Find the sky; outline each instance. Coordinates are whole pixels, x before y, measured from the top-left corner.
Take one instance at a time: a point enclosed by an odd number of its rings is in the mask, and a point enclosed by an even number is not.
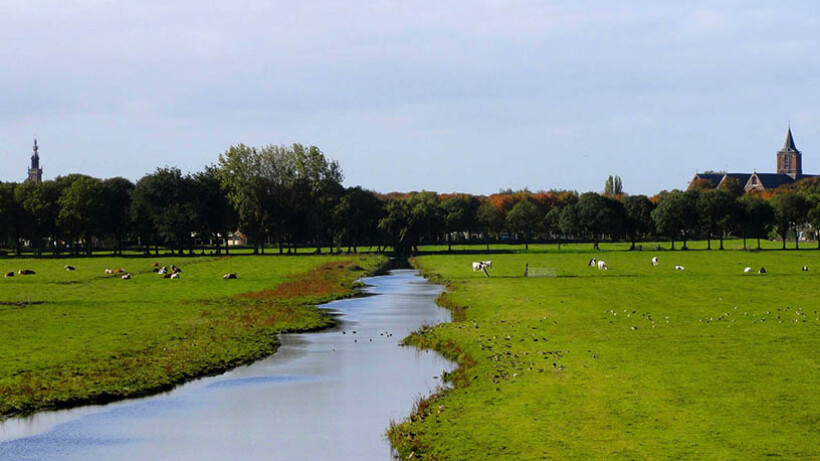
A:
[[[820,1],[600,1],[456,0],[236,1],[0,0],[0,181],[24,181],[33,140],[37,136],[45,179],[77,172],[101,178],[120,176],[135,181],[159,167],[174,166],[186,172],[200,171],[232,145],[304,144],[317,146],[343,168],[346,186],[358,185],[381,192],[423,190],[491,194],[503,189],[602,191],[608,175],[621,176],[626,193],[651,195],[665,189],[685,188],[696,171],[771,172],[790,123],[806,174],[820,172]]]

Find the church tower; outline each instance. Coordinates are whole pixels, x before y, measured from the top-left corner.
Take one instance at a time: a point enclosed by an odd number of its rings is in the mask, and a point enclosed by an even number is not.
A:
[[[802,175],[802,153],[796,148],[793,140],[792,133],[789,126],[783,148],[777,153],[777,174],[787,174],[797,181]]]
[[[40,184],[42,181],[42,169],[39,165],[39,160],[38,147],[36,138],[35,137],[33,149],[33,154],[31,157],[31,164],[28,170],[28,180],[33,182],[36,184]]]

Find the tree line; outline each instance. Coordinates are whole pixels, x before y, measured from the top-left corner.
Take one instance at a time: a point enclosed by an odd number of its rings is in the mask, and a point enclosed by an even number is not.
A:
[[[298,248],[355,252],[361,247],[404,254],[416,253],[422,244],[463,244],[504,242],[528,244],[537,241],[588,241],[596,248],[602,240],[631,242],[633,248],[641,240],[663,238],[686,249],[688,239],[705,238],[710,250],[714,239],[721,250],[727,236],[758,240],[778,235],[786,248],[786,239],[793,237],[798,248],[801,234],[808,233],[817,238],[820,227],[820,178],[809,178],[773,191],[747,193],[730,181],[716,189],[704,181],[685,191],[664,191],[652,197],[624,194],[620,178],[609,176],[603,193],[559,190],[537,192],[507,190],[487,196],[422,192],[383,194],[357,187],[344,187],[341,167],[317,147],[300,145],[255,147],[238,144],[219,155],[216,163],[189,175],[174,167],[161,167],[134,183],[124,178],[99,179],[77,173],[42,182],[0,183],[0,246],[16,253],[91,254],[94,249],[109,249],[120,255],[126,247],[149,254],[164,249],[179,254],[230,252],[228,236],[242,235],[255,254],[270,250],[290,254]]]

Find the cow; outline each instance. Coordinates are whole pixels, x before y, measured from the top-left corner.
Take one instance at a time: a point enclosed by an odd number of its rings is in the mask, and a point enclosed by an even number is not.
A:
[[[652,266],[657,266],[658,264],[658,257],[656,256],[651,259],[651,262]]]
[[[131,277],[129,273],[124,273],[126,274],[123,274],[121,278],[124,280],[129,280]]]
[[[21,269],[22,270],[18,270],[18,274],[21,275],[33,275],[37,274],[33,270]]]
[[[114,273],[110,268],[105,268],[104,272],[106,275],[110,275]]]
[[[760,274],[766,274],[767,272],[767,270],[763,267],[762,266],[758,272]]]
[[[237,279],[237,273],[233,272],[235,273],[230,273],[223,275],[222,279]]]
[[[15,275],[13,271],[5,273],[5,276],[6,278],[10,277],[14,277],[14,275]]]
[[[122,268],[121,267],[116,269],[113,272],[113,274],[117,275],[126,273],[126,271]]]
[[[153,264],[152,262],[152,266],[153,268],[157,268],[159,267],[159,263],[155,262]]]
[[[64,268],[65,270],[70,271],[74,271],[75,269],[75,267],[74,266],[66,265]]]
[[[472,270],[475,271],[479,271],[483,269],[483,263],[479,262],[473,262],[472,265]]]
[[[168,279],[172,278],[172,275],[174,274],[167,273],[162,275],[164,279]]]
[[[680,265],[676,265],[675,268],[675,270],[678,270],[683,271],[685,268],[684,267]]]
[[[745,273],[749,273],[753,270],[752,269],[751,267],[748,267],[744,268],[743,272]]]
[[[172,273],[174,274],[170,274],[170,279],[179,279],[180,277],[179,273]]]
[[[597,266],[599,270],[608,270],[607,264],[603,260],[599,260],[598,262],[597,260]]]
[[[483,261],[482,263],[485,268],[492,269],[492,261]]]
[[[588,266],[591,267],[595,267],[597,263],[597,259],[595,258],[591,258],[588,262]]]

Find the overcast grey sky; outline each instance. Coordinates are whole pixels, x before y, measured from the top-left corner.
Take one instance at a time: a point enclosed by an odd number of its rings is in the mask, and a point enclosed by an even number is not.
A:
[[[516,0],[452,1],[229,1],[0,0],[0,181],[24,180],[34,134],[38,137],[45,178],[77,172],[99,177],[121,176],[135,180],[159,166],[178,166],[184,171],[199,171],[232,144],[314,144],[342,165],[347,183],[385,192],[419,190],[492,194],[502,188],[601,190],[608,174],[621,175],[626,192],[653,194],[663,189],[684,188],[696,170],[773,171],[789,120],[807,172],[820,173],[820,1],[538,1]]]

